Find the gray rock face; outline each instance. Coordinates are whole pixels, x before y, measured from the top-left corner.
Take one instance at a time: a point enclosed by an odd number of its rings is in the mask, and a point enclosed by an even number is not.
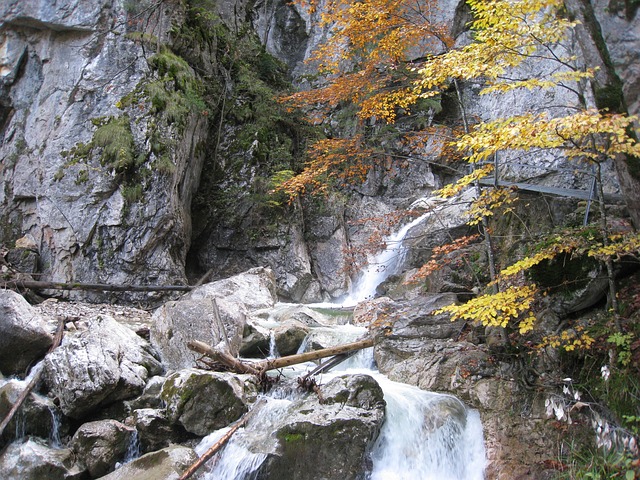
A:
[[[602,0],[592,0],[592,4],[610,55],[616,71],[623,83],[623,91],[627,106],[630,114],[637,115],[640,111],[640,18],[637,5],[623,2],[617,3],[612,3]]]
[[[66,339],[62,345],[46,358],[43,376],[51,394],[59,399],[62,411],[67,415],[74,418],[81,418],[100,405],[107,405],[115,401],[134,397],[142,392],[148,377],[161,372],[162,368],[160,363],[155,357],[150,345],[132,331],[107,316],[100,316],[90,320],[88,330]]]
[[[166,403],[167,416],[170,422],[181,425],[187,431],[200,436],[207,435],[213,431],[228,425],[237,419],[248,410],[247,404],[255,399],[257,392],[256,386],[248,381],[248,377],[236,376],[227,373],[211,372],[192,369],[178,372],[168,377],[163,387],[161,396]]]
[[[115,471],[101,478],[103,480],[130,480],[134,479],[139,480],[177,480],[186,469],[199,458],[193,449],[183,446],[173,445],[164,449],[149,453],[121,467]]]
[[[198,340],[214,346],[228,339],[232,355],[236,355],[240,347],[247,316],[250,311],[272,307],[275,303],[275,281],[272,273],[269,269],[257,268],[235,276],[199,287],[175,302],[169,302],[162,306],[154,315],[151,330],[151,341],[161,355],[166,366],[171,369],[189,368],[193,366],[198,356],[185,347],[189,341]],[[215,320],[213,300],[217,303],[224,329],[223,333]]]
[[[70,445],[80,463],[85,465],[91,477],[99,477],[114,469],[117,462],[124,459],[135,431],[135,429],[114,420],[102,420],[83,424],[76,432],[71,440]]]
[[[1,230],[0,241],[9,244],[26,232],[35,238],[47,279],[59,281],[90,281],[124,283],[184,283],[184,262],[190,238],[189,210],[192,192],[198,184],[203,155],[194,150],[204,136],[206,119],[194,116],[186,119],[184,132],[162,132],[176,137],[171,146],[171,171],[167,174],[160,173],[152,165],[156,159],[150,154],[138,167],[138,186],[127,184],[122,173],[106,167],[100,158],[99,148],[89,156],[73,156],[91,141],[101,119],[123,118],[131,132],[135,154],[148,153],[146,144],[153,120],[147,115],[149,106],[124,111],[115,105],[150,72],[143,49],[136,35],[150,34],[165,42],[173,18],[180,18],[182,9],[175,5],[172,9],[154,8],[145,11],[145,21],[137,23],[135,6],[104,0],[50,2],[9,0],[0,6],[0,134],[0,155],[6,160],[0,173],[1,222],[12,227]]]
[[[9,290],[1,290],[0,295],[0,371],[5,375],[24,374],[26,369],[38,359],[42,358],[52,343],[52,337],[48,331],[45,319],[29,305],[21,295]]]
[[[78,480],[85,477],[86,472],[78,469],[74,464],[74,455],[71,449],[66,448],[60,449],[47,447],[42,440],[30,438],[23,442],[14,442],[0,453],[0,477],[4,480]]]

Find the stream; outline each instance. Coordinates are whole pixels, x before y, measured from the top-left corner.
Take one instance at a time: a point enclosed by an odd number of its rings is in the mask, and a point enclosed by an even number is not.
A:
[[[386,404],[385,419],[379,434],[370,451],[371,472],[362,472],[364,478],[372,480],[483,480],[486,462],[482,425],[477,411],[468,408],[454,396],[425,391],[413,386],[392,381],[376,370],[372,347],[359,352],[328,373],[322,374],[317,380],[321,385],[336,376],[347,374],[366,374],[374,378],[383,390]],[[266,402],[245,428],[240,429],[225,447],[203,478],[207,480],[247,480],[258,478],[261,465],[276,447],[278,441],[271,432],[275,432],[282,417],[287,415],[290,407],[300,394],[295,389],[278,387],[263,397]],[[309,307],[342,309],[374,296],[376,287],[390,275],[400,271],[407,251],[403,241],[411,229],[426,218],[426,214],[406,225],[387,240],[387,249],[371,260],[369,266],[360,277],[351,295],[338,304],[317,304]],[[311,331],[303,343],[298,353],[302,353],[314,336],[333,337],[332,344],[352,342],[366,334],[366,328],[347,324],[328,327],[319,327]],[[206,436],[197,447],[196,452],[201,455],[229,430],[225,428]],[[316,364],[311,363],[283,369],[285,377],[296,378],[315,368]],[[277,356],[274,346],[269,355]]]

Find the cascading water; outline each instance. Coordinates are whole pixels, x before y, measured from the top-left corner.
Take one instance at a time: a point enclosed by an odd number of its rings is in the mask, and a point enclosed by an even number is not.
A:
[[[483,480],[486,461],[482,427],[478,412],[469,409],[456,397],[424,391],[416,387],[391,381],[374,369],[373,348],[362,350],[320,378],[318,384],[337,375],[356,373],[371,375],[382,388],[386,404],[384,423],[370,453],[372,462],[371,472],[362,472],[370,480]],[[266,458],[277,449],[277,440],[268,434],[277,429],[278,419],[286,415],[294,399],[277,393],[267,397],[265,405],[260,408],[260,413],[252,418],[247,427],[236,432],[215,461],[214,466],[203,476],[204,480],[250,480],[257,477]],[[428,216],[430,211],[406,225],[386,241],[388,248],[372,260],[349,297],[335,307],[352,306],[374,295],[377,286],[401,267],[408,249],[403,243],[408,232]],[[330,345],[353,341],[367,332],[365,328],[348,325],[313,328],[297,352],[302,353],[313,343],[314,337],[323,339],[323,344]],[[214,432],[204,439],[195,450],[200,456],[227,432],[228,428]],[[296,376],[312,369],[315,364],[285,368],[284,376]],[[273,349],[269,356],[277,355]]]
[[[361,351],[332,371],[321,376],[318,383],[325,383],[335,376],[347,374],[366,374],[372,376],[382,388],[386,403],[384,424],[371,451],[372,468],[368,480],[480,480],[484,479],[485,455],[482,427],[478,413],[469,409],[459,400],[453,396],[428,392],[412,386],[391,381],[373,368],[373,348],[368,348]],[[262,464],[269,455],[277,450],[277,440],[268,434],[277,430],[280,419],[288,414],[288,409],[296,398],[294,393],[277,390],[265,398],[265,403],[250,421],[250,428],[240,429],[231,439],[220,456],[212,462],[214,466],[203,476],[203,480],[250,480],[258,477]],[[332,327],[334,337],[349,340],[366,332],[365,328],[346,325]],[[230,429],[224,428],[204,438],[195,451],[201,455]],[[300,376],[316,365],[312,364],[289,367],[283,371],[285,377]]]
[[[129,444],[124,458],[123,463],[128,463],[140,457],[141,452],[141,448],[139,435],[137,429],[134,430],[129,441]]]
[[[477,412],[468,409],[456,397],[424,391],[409,385],[393,382],[379,374],[374,376],[383,389],[385,401],[387,402],[385,423],[371,453],[373,464],[370,480],[480,480],[484,479],[485,455],[481,422]]]
[[[401,228],[399,231],[385,240],[387,248],[373,258],[370,258],[367,266],[360,274],[350,294],[341,302],[343,306],[353,306],[362,301],[372,298],[375,294],[376,288],[392,274],[397,273],[398,269],[402,267],[408,251],[408,247],[403,243],[410,230],[419,224],[429,216],[433,212],[427,212]]]
[[[54,448],[58,448],[62,447],[62,443],[60,435],[61,416],[60,412],[56,409],[50,406],[49,411],[51,415],[51,427],[49,435],[49,442],[50,446]]]

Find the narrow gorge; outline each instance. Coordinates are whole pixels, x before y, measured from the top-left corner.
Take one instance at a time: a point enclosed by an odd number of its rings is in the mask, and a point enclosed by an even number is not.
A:
[[[640,79],[640,29],[637,2],[516,0],[532,38],[546,35],[553,22],[567,22],[570,34],[536,50],[518,43],[527,58],[520,64],[507,55],[494,79],[490,65],[454,65],[435,83],[449,55],[472,53],[474,45],[495,46],[482,30],[511,28],[513,12],[483,21],[484,1],[174,0],[1,0],[0,13],[0,422],[0,479],[181,479],[198,458],[228,433],[229,441],[190,478],[204,479],[532,480],[586,478],[640,478],[640,270],[640,169],[637,150]],[[311,376],[320,360],[253,375],[238,372],[188,347],[195,340],[247,363],[334,347],[366,338],[374,344]],[[560,121],[576,112],[600,117],[569,125],[606,146],[585,150]],[[361,33],[355,20],[387,23],[399,7],[408,25]],[[539,125],[556,121],[558,142],[540,147],[534,142],[548,134]],[[384,50],[372,68],[357,70],[378,47]],[[341,36],[339,60],[329,59],[331,41]],[[487,132],[485,146],[465,142],[475,132]],[[485,125],[511,128],[492,137]],[[603,119],[621,122],[609,132]],[[539,123],[524,131],[534,114]]]

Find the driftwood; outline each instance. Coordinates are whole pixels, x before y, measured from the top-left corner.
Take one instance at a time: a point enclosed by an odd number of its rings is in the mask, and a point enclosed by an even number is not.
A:
[[[258,375],[269,370],[277,369],[324,358],[343,354],[374,346],[374,340],[370,338],[355,342],[334,347],[279,358],[263,360],[256,362],[243,362],[226,353],[198,341],[194,341],[187,343],[190,349],[207,356],[223,364],[236,373],[246,373]]]
[[[242,362],[226,352],[214,348],[200,341],[192,341],[187,344],[188,348],[196,352],[209,357],[227,367],[232,371],[236,373],[259,375],[262,373],[252,364]]]
[[[0,424],[0,436],[2,435],[5,429],[27,398],[30,393],[36,386],[44,369],[40,367],[40,370],[33,375],[33,377],[16,401],[8,413]],[[62,341],[64,325],[64,320],[59,319],[55,335],[54,336],[53,342],[47,353],[50,353],[58,347]]]
[[[227,432],[215,443],[195,462],[179,477],[179,480],[187,480],[207,461],[225,445],[239,428],[246,424],[251,417],[266,401],[263,399],[258,402],[251,410],[247,412],[231,426],[230,430]]]
[[[84,290],[142,292],[159,291],[189,291],[193,289],[193,286],[183,285],[156,286],[150,285],[125,285],[103,284],[49,282],[30,280],[9,280],[2,282],[3,288],[23,288],[37,290],[47,289],[56,290]]]

